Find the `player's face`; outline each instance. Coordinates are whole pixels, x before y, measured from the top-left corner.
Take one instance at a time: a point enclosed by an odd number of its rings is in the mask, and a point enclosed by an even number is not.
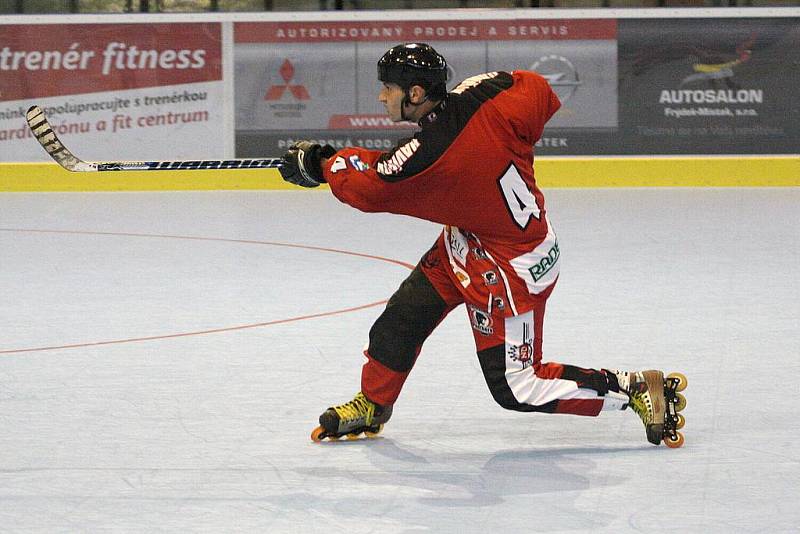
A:
[[[385,107],[388,115],[393,122],[399,122],[403,120],[402,115],[402,107],[405,94],[403,90],[399,85],[392,83],[383,83],[379,95],[378,99]]]

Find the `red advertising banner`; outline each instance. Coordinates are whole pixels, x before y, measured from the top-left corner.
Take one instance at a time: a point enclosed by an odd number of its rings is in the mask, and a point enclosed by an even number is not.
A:
[[[538,40],[607,40],[616,38],[617,21],[613,19],[516,19],[512,20],[403,21],[303,22],[270,22],[236,23],[235,43],[343,42],[360,41],[389,41],[393,42],[446,40],[451,41],[488,40],[492,41],[515,40],[527,41]]]
[[[219,23],[187,23],[183,24],[73,24],[37,26],[29,25],[0,25],[0,101],[81,94],[222,80],[221,51],[221,28]]]

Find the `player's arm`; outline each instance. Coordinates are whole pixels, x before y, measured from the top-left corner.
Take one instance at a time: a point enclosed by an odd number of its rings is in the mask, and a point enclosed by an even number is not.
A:
[[[504,111],[516,133],[532,145],[541,138],[545,124],[554,115],[561,105],[558,97],[545,78],[536,73],[527,71],[514,71],[513,76],[515,85],[517,89],[509,100],[510,108]]]
[[[293,145],[284,157],[284,165],[279,169],[286,181],[305,187],[315,187],[327,181],[337,199],[363,211],[391,211],[391,202],[393,198],[393,184],[421,173],[442,153],[435,148],[438,143],[426,142],[420,134],[412,138],[403,140],[389,152],[374,151],[356,147],[349,147],[335,152],[332,147],[316,145],[308,142],[300,142]]]
[[[327,165],[323,166],[324,175],[337,199],[358,209],[369,212],[384,211],[392,212],[398,196],[399,183],[422,174],[440,155],[420,134],[413,138],[402,140],[389,152],[374,151],[356,147],[349,147],[339,151],[327,161]]]
[[[300,141],[293,144],[283,157],[282,165],[279,170],[284,180],[302,187],[313,188],[330,181],[334,194],[344,202],[366,211],[379,211],[377,207],[370,209],[364,197],[376,198],[381,196],[384,179],[375,169],[378,162],[389,157],[390,153],[354,148],[348,148],[338,152],[328,145],[323,146],[307,141]],[[341,190],[344,198],[336,193]]]

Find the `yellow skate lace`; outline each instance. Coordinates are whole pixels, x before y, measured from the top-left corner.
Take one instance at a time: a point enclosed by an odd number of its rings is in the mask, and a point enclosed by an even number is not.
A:
[[[631,407],[634,411],[638,415],[645,425],[647,425],[653,422],[653,412],[652,401],[649,393],[649,389],[646,388],[642,391],[634,391],[629,394]]]
[[[366,398],[360,391],[352,401],[339,406],[335,406],[334,409],[341,421],[354,421],[363,417],[365,425],[371,425],[374,414],[375,405]]]

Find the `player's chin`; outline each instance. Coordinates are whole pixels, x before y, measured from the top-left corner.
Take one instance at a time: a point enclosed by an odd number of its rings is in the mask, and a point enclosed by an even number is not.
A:
[[[398,122],[398,119],[397,114],[393,113],[392,112],[389,108],[385,106],[385,112],[388,118],[393,122]]]

